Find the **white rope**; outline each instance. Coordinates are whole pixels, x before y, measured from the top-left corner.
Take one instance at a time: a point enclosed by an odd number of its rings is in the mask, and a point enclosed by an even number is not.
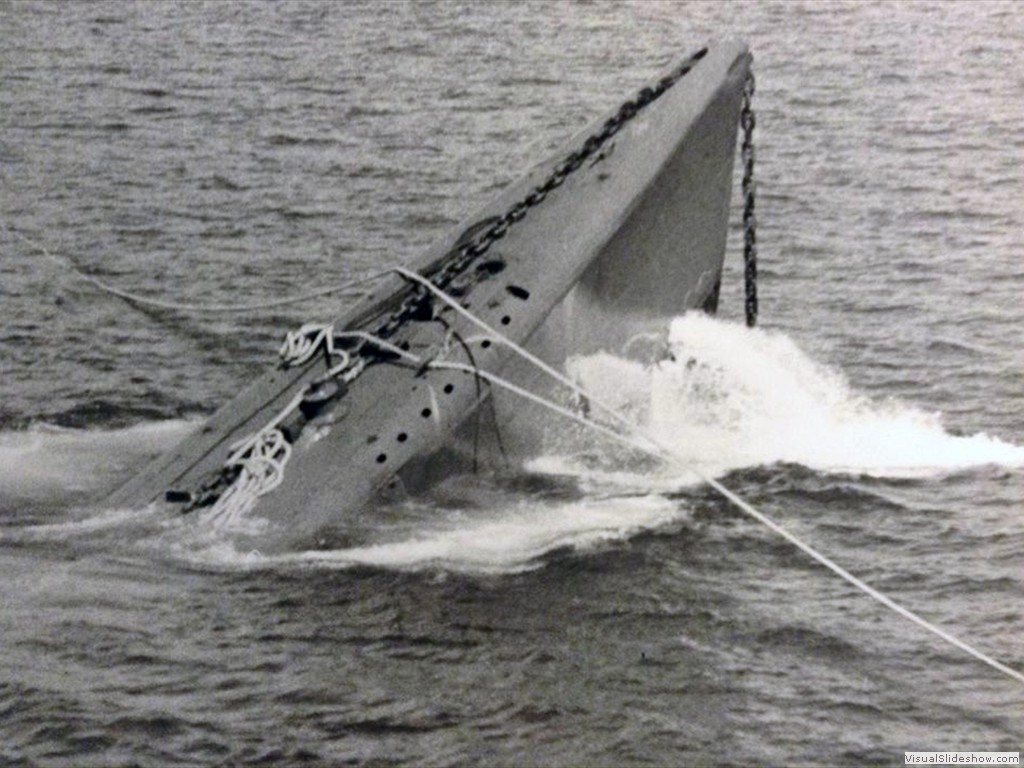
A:
[[[422,275],[402,267],[395,267],[394,271],[404,277],[421,285],[458,313],[478,327],[490,334],[492,341],[496,341],[510,348],[522,357],[552,377],[578,394],[584,397],[631,430],[636,428],[614,408],[586,392],[576,383],[515,342],[463,307],[453,298]]]
[[[362,278],[279,299],[251,304],[193,304],[163,301],[124,290],[104,282],[84,272],[69,260],[61,260],[48,251],[45,247],[4,224],[4,229],[31,247],[39,251],[57,264],[68,268],[80,279],[90,284],[101,291],[135,304],[166,310],[191,313],[233,313],[259,311],[299,303],[352,289],[364,284],[376,281],[393,273],[392,269],[383,270]]]
[[[239,472],[228,488],[220,495],[205,519],[217,527],[231,528],[252,509],[259,498],[274,490],[283,482],[285,465],[291,457],[292,447],[279,428],[280,423],[299,406],[306,392],[305,388],[298,394],[269,422],[260,430],[232,444],[225,468],[237,467]],[[373,344],[417,364],[422,364],[421,358],[369,333],[358,331],[352,331],[335,334],[331,324],[304,324],[298,331],[288,333],[280,351],[281,356],[287,365],[300,365],[310,360],[323,345],[329,354],[341,356],[344,360],[319,379],[325,380],[341,374],[350,365],[351,357],[347,352],[334,348],[335,339],[354,338]],[[365,359],[361,358],[343,377],[348,383],[365,368]]]
[[[691,473],[712,487],[746,514],[781,536],[816,561],[883,605],[982,662],[1023,684],[1024,675],[987,655],[902,606],[861,580],[772,520],[720,483],[679,459],[671,450],[640,431],[620,413],[470,312],[424,276],[403,267],[394,267],[360,279],[277,300],[246,305],[197,305],[161,301],[122,290],[92,277],[68,262],[76,276],[102,291],[137,304],[174,311],[211,313],[256,311],[300,302],[347,290],[395,273],[421,285],[454,310],[520,356],[602,410],[651,446],[603,426],[484,370],[466,364],[436,361],[427,364],[433,368],[457,370],[478,376],[630,447],[667,461]],[[256,434],[244,440],[232,453],[227,466],[240,466],[239,478],[218,498],[209,517],[230,524],[249,511],[257,499],[279,486],[283,479],[283,470],[291,454],[291,446],[276,425],[296,407],[301,398],[302,393],[282,413]],[[300,364],[310,359],[320,345],[326,341],[329,355],[341,353],[344,361],[331,369],[331,373],[344,371],[350,364],[349,353],[333,349],[333,329],[310,324],[303,326],[297,334],[289,334],[281,351],[282,357],[291,364]],[[365,332],[346,332],[338,335],[364,339],[415,363],[421,358]],[[60,263],[47,249],[4,224],[6,230],[55,262]]]
[[[866,594],[895,612],[984,663],[1019,682],[1024,683],[1024,674],[998,661],[897,603],[887,596],[869,585],[814,549],[770,519],[720,483],[705,476],[693,467],[686,467],[692,472],[710,485],[745,513],[781,536],[808,555]]]
[[[277,488],[283,480],[285,467],[291,455],[291,447],[279,428],[280,423],[299,405],[306,392],[302,391],[295,396],[277,415],[260,430],[232,444],[225,467],[239,467],[239,474],[226,491],[220,495],[208,514],[207,520],[219,526],[230,527],[251,510],[258,498]]]
[[[284,470],[293,450],[279,428],[280,423],[299,406],[305,394],[305,389],[298,394],[269,422],[260,430],[232,444],[229,456],[225,463],[226,468],[237,467],[240,471],[227,490],[220,495],[205,519],[218,527],[230,528],[252,509],[258,499],[277,488],[284,479]],[[288,333],[280,351],[281,356],[287,365],[300,365],[311,360],[321,346],[325,346],[329,355],[341,356],[343,360],[320,379],[325,380],[341,374],[351,363],[350,354],[333,346],[335,340],[349,338],[371,343],[416,364],[422,364],[422,358],[363,330],[334,333],[332,324],[304,324],[298,331]],[[349,383],[365,368],[365,359],[361,358],[343,378]]]
[[[688,471],[712,487],[744,513],[784,538],[803,552],[879,603],[996,670],[1024,684],[1024,675],[954,636],[901,605],[857,577],[809,545],[755,508],[715,479],[709,477],[679,457],[669,448],[642,432],[617,411],[602,403],[581,387],[560,374],[461,306],[439,288],[421,276],[399,267],[399,273],[423,285],[447,304],[507,346],[610,414],[627,427],[631,433],[649,442],[653,449],[630,436],[620,434],[484,370],[460,363],[434,362],[431,367],[459,370],[480,376],[495,384],[601,433],[625,445],[671,463],[678,468]]]
[[[333,350],[332,328],[331,324],[307,323],[301,326],[299,330],[287,332],[283,343],[279,351],[279,355],[285,365],[289,367],[303,364],[312,358],[322,344],[326,344],[328,356]]]
[[[334,344],[336,337],[332,324],[308,323],[301,326],[298,331],[288,332],[278,354],[287,368],[310,361],[322,345],[328,358],[340,357],[341,361],[330,368],[323,378],[331,378],[342,373],[350,365],[351,357],[345,350],[337,349]]]
[[[531,391],[517,385],[493,373],[468,364],[445,361],[435,361],[428,364],[433,368],[459,371],[478,376],[484,379],[580,424],[620,443],[649,455],[655,455],[650,447],[599,423],[590,420],[572,410],[551,401]],[[661,459],[667,458],[659,454],[655,457]]]
[[[259,432],[243,446],[234,452],[225,466],[238,466],[239,474],[232,484],[216,501],[206,520],[219,527],[232,527],[253,507],[258,498],[276,489],[284,479],[284,468],[292,453],[291,446],[279,429],[268,426]]]
[[[371,343],[383,349],[409,361],[418,364],[422,364],[422,359],[416,355],[393,344],[379,337],[364,331],[345,331],[334,334],[336,339],[343,338],[349,338],[362,340],[366,342]]]

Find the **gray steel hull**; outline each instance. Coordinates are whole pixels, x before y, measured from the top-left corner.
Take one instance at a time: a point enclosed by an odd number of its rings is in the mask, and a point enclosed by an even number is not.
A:
[[[459,302],[492,326],[558,367],[570,354],[619,349],[628,338],[685,311],[709,304],[717,295],[726,238],[737,125],[750,58],[744,45],[733,42],[712,46],[691,71],[630,120],[587,161],[493,244],[484,258],[503,265],[499,274],[485,274],[460,292]],[[260,526],[240,526],[237,535],[249,545],[268,551],[308,545],[319,527],[341,523],[367,510],[380,492],[400,481],[414,489],[442,474],[479,429],[476,449],[484,459],[497,454],[495,425],[506,453],[520,459],[536,450],[549,418],[510,394],[484,386],[473,375],[458,371],[419,368],[382,359],[369,366],[295,440],[279,486],[259,498],[247,515]],[[164,501],[168,490],[186,494],[223,469],[232,443],[259,430],[325,369],[316,361],[296,368],[270,370],[213,415],[200,431],[146,468],[106,501],[108,506],[139,507],[156,502],[178,512],[182,506]],[[550,391],[550,380],[501,344],[480,342],[480,330],[435,300],[425,317],[405,322],[390,339],[426,359],[439,356],[491,371],[537,392]],[[464,235],[492,217],[501,216],[548,177],[565,151],[533,169],[410,267],[425,274],[445,261]],[[410,291],[408,282],[392,277],[334,325],[336,329],[370,329]],[[602,119],[565,145],[573,151],[606,121]],[[201,506],[190,513],[201,523],[207,511]]]

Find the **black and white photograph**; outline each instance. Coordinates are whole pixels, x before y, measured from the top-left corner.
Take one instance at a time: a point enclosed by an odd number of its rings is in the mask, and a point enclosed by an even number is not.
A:
[[[1002,0],[0,0],[0,766],[23,767],[277,766],[670,767],[1019,765],[1024,732],[1024,5]]]

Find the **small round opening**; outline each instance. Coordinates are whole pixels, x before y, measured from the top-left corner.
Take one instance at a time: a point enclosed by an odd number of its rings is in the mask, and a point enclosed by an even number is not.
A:
[[[403,443],[407,441],[408,437],[407,433],[403,432],[398,434],[397,438],[398,442]]]
[[[379,464],[386,462],[387,458],[386,454],[382,453],[376,457],[376,462]]]
[[[481,342],[481,347],[485,349],[489,348],[492,344],[493,343],[489,340],[485,340]]]
[[[454,385],[450,383],[444,386],[443,390],[445,394],[451,394],[454,390]]]
[[[506,315],[502,317],[500,321],[502,325],[508,325],[510,324],[511,320],[510,316]]]
[[[432,412],[430,408],[424,408],[421,412],[421,416],[424,418],[429,418],[432,414]]]

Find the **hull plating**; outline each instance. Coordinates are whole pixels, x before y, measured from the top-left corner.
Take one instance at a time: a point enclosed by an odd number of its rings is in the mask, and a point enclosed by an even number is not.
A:
[[[716,295],[725,244],[737,123],[749,57],[743,44],[727,43],[711,47],[683,78],[643,109],[485,253],[486,270],[471,264],[458,301],[487,323],[557,367],[569,356],[604,349],[616,351],[631,337],[685,311],[707,305]],[[504,453],[518,460],[537,448],[547,417],[505,392],[488,404],[489,389],[467,372],[421,368],[380,358],[376,360],[296,436],[279,487],[260,498],[237,533],[265,550],[307,542],[316,529],[359,513],[381,492],[401,481],[414,488],[449,468],[444,460],[472,442],[483,457],[500,455],[494,436],[500,434]],[[222,469],[234,442],[259,430],[325,369],[315,361],[298,368],[271,370],[213,415],[201,431],[152,464],[108,500],[111,506],[140,506],[165,500],[168,489],[184,496]],[[551,389],[547,378],[439,301],[432,301],[422,317],[404,322],[389,340],[424,359],[440,359],[481,367],[541,394]],[[412,266],[425,275],[442,263],[468,233],[503,214],[548,177],[567,152],[575,150],[605,122],[604,118],[569,142],[554,159],[542,163]],[[397,277],[387,279],[371,296],[334,324],[335,329],[371,329],[409,293],[410,285]],[[201,520],[206,513],[201,506],[192,513]]]

